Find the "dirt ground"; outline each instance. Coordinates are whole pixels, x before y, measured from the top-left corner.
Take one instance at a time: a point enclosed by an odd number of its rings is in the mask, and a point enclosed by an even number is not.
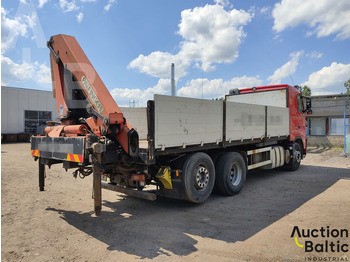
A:
[[[345,158],[341,150],[311,149],[297,172],[290,172],[282,170],[259,171],[248,173],[246,185],[240,194],[232,197],[225,197],[213,194],[204,204],[196,205],[181,201],[162,199],[153,202],[130,197],[115,192],[103,191],[103,210],[101,218],[92,216],[93,204],[92,195],[92,177],[73,179],[71,170],[66,173],[60,165],[54,166],[47,172],[46,187],[44,192],[39,192],[38,183],[38,167],[30,155],[30,144],[2,144],[1,151],[1,247],[2,261],[131,261],[139,259],[161,261],[312,261],[321,258],[333,259],[321,261],[350,261],[350,252],[305,252],[304,248],[298,247],[291,236],[294,225],[304,229],[318,229],[329,226],[330,229],[350,229],[350,158]],[[314,239],[318,244],[328,240],[350,245],[350,236],[341,238],[320,238]],[[297,238],[301,245],[308,238]]]

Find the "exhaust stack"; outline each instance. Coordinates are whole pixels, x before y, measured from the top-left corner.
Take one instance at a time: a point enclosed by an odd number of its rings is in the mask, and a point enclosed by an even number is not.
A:
[[[175,96],[175,88],[176,90],[175,83],[175,66],[173,62],[171,65],[171,95],[174,96]]]

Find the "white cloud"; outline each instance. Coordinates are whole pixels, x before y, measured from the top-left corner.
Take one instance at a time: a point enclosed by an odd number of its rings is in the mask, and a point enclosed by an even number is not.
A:
[[[108,12],[113,4],[116,3],[116,0],[108,0],[108,2],[104,7],[104,9],[107,13]]]
[[[262,15],[270,15],[271,11],[271,7],[269,6],[267,7],[263,7],[259,9],[259,13]]]
[[[49,84],[51,81],[51,72],[50,68],[43,64],[36,62],[33,64],[25,62],[21,63],[21,64],[13,62],[11,59],[2,55],[1,58],[1,70],[2,68],[1,77],[1,85],[7,85],[10,83],[19,82],[29,80],[33,80],[39,83],[44,84]]]
[[[4,54],[8,49],[12,48],[18,36],[26,36],[27,34],[27,26],[26,22],[22,19],[18,17],[15,17],[14,19],[7,17],[8,13],[4,8],[1,8],[1,53]]]
[[[239,47],[246,35],[242,27],[251,21],[252,15],[242,10],[235,10],[227,11],[220,5],[206,5],[206,6],[182,11],[178,34],[183,37],[184,41],[180,45],[180,51],[176,54],[171,54],[167,52],[162,52],[156,51],[147,56],[141,55],[130,63],[128,68],[138,69],[141,72],[157,77],[165,77],[169,76],[170,64],[175,62],[176,70],[176,77],[179,78],[186,75],[186,70],[193,62],[199,67],[206,72],[216,69],[214,63],[232,63],[238,56],[238,51]]]
[[[139,101],[139,105],[142,106],[146,106],[147,101],[153,99],[153,95],[156,94],[170,94],[171,85],[169,79],[159,79],[159,80],[156,86],[145,89],[147,90],[136,89],[120,88],[116,88],[110,91],[111,94],[118,104],[120,106],[129,106],[129,102],[130,100],[134,100]]]
[[[254,77],[241,76],[243,77],[235,77],[228,81],[224,81],[221,79],[215,79],[211,80],[205,79],[193,79],[186,84],[186,86],[182,87],[178,90],[177,95],[180,96],[200,98],[207,98],[207,99],[223,97],[228,94],[230,89],[237,88],[242,89],[240,88],[245,88],[249,87],[258,86],[262,84],[262,80],[258,76]]]
[[[222,5],[224,7],[232,8],[233,6],[230,2],[229,0],[214,0],[214,4],[215,3],[218,5]]]
[[[46,85],[52,81],[50,76],[51,72],[50,68],[45,65],[38,62],[32,63],[30,61],[30,48],[23,48],[23,63],[15,63],[10,57],[5,56],[8,50],[16,48],[16,41],[19,36],[28,38],[30,36],[38,42],[45,42],[45,38],[43,35],[42,29],[34,5],[30,2],[29,4],[22,0],[14,18],[9,17],[7,11],[3,8],[1,8],[1,29],[2,33],[1,42],[2,47],[1,62],[1,82],[5,85],[23,81],[32,80],[38,83]],[[33,34],[29,36],[28,29],[31,29]],[[41,43],[36,46],[41,47]],[[29,50],[29,53],[25,52]]]
[[[59,0],[59,4],[61,8],[64,12],[71,12],[79,10],[79,7],[77,5],[75,0],[69,0],[71,1],[65,0]]]
[[[306,54],[305,56],[310,58],[313,59],[318,59],[322,57],[323,55],[324,54],[320,52],[313,50],[315,51],[313,51],[306,53]]]
[[[184,10],[181,14],[182,19],[179,25],[179,29],[178,34],[182,36],[185,40],[182,44],[182,49],[180,53],[184,56],[187,56],[191,59],[197,62],[202,62],[201,66],[204,71],[209,71],[214,69],[213,63],[229,63],[234,61],[238,56],[238,49],[246,35],[243,30],[242,26],[247,24],[251,19],[251,15],[244,11],[234,9],[230,11],[225,11],[222,6],[218,5],[205,5],[207,6],[194,8],[193,10]]]
[[[36,72],[36,76],[35,80],[40,83],[46,84],[50,84],[51,82],[51,69],[47,66],[44,64],[40,64],[36,62],[35,65]]]
[[[6,85],[11,81],[19,81],[28,80],[32,78],[34,73],[34,66],[31,64],[25,62],[21,64],[17,64],[15,63],[9,58],[2,55],[1,58],[1,65],[2,71],[1,75],[2,75],[1,79],[2,85]]]
[[[312,30],[307,33],[307,36],[317,33],[317,37],[324,37],[332,34],[336,34],[336,38],[343,39],[350,38],[350,21],[349,17],[350,7],[350,0],[307,0],[309,1],[301,0],[282,0],[281,2],[275,4],[272,14],[274,18],[274,24],[273,29],[278,33],[290,27],[291,28],[298,26],[300,24],[306,24]]]
[[[274,71],[274,74],[268,77],[267,80],[270,81],[270,84],[280,84],[282,79],[283,79],[289,76],[294,73],[295,73],[296,70],[299,62],[299,59],[303,53],[303,51],[297,51],[299,52],[294,52],[289,55],[291,59],[286,63],[282,66]]]
[[[202,93],[204,98],[208,99],[222,97],[229,93],[229,90],[233,88],[243,88],[262,85],[262,81],[259,76],[251,77],[244,76],[234,78],[228,81],[224,81],[221,79],[215,79],[211,80],[205,79],[194,79],[190,81],[184,86],[178,89],[177,94],[179,96],[202,98]],[[113,97],[117,102],[119,106],[129,106],[129,101],[134,100],[139,101],[139,106],[146,106],[147,101],[153,99],[154,94],[163,94],[170,95],[171,91],[171,84],[170,79],[166,79],[160,78],[156,86],[148,88],[145,90],[138,89],[116,88],[110,91]]]
[[[38,0],[39,2],[39,3],[38,7],[41,8],[50,0]]]
[[[1,53],[4,54],[11,48],[15,48],[17,38],[20,36],[28,38],[28,29],[31,29],[32,34],[31,39],[35,40],[38,48],[45,47],[46,49],[46,37],[45,37],[37,14],[34,5],[30,2],[29,4],[21,3],[14,18],[10,18],[8,11],[1,7]]]
[[[306,82],[302,83],[302,85],[306,85],[310,87],[313,95],[326,94],[325,92],[338,93],[345,92],[344,82],[350,78],[350,64],[345,64],[333,62],[330,66],[324,67],[318,71],[311,74]]]
[[[182,60],[180,55],[173,55],[167,52],[162,52],[156,51],[147,56],[141,55],[137,58],[132,61],[128,66],[128,68],[137,68],[140,72],[148,74],[155,77],[164,78],[169,77],[170,73],[170,68],[171,62],[175,64],[176,79],[182,77],[186,74],[186,69],[189,65],[188,61]]]
[[[31,28],[29,29],[34,29],[37,24],[38,20],[37,14],[35,13],[30,13],[26,14],[23,14],[19,19],[25,23],[27,27]]]
[[[76,16],[78,23],[81,23],[83,19],[83,15],[84,16],[82,12],[81,12],[77,15]]]

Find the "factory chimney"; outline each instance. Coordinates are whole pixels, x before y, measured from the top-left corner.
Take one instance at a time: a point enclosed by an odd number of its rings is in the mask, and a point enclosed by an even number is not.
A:
[[[175,96],[175,88],[176,90],[175,83],[175,66],[173,62],[171,65],[171,95],[174,96]]]

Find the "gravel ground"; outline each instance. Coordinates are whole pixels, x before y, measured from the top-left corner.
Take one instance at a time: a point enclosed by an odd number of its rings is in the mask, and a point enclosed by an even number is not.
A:
[[[153,202],[126,196],[115,192],[103,191],[103,209],[101,217],[93,217],[92,182],[92,178],[74,179],[70,171],[66,173],[61,165],[53,166],[47,173],[45,192],[39,192],[38,183],[38,167],[30,155],[30,144],[26,143],[20,144],[3,144],[1,148],[1,249],[2,261],[131,261],[140,259],[162,261],[310,261],[309,259],[329,257],[338,261],[350,261],[349,252],[313,252],[305,253],[304,249],[297,246],[291,236],[293,227],[308,228],[317,228],[326,227],[350,230],[350,158],[345,158],[342,151],[312,148],[296,173],[282,170],[256,171],[248,174],[246,185],[240,194],[232,197],[225,197],[213,194],[204,204],[198,205],[164,198]],[[349,238],[334,238],[330,240],[350,245]],[[308,239],[299,238],[300,244]]]

